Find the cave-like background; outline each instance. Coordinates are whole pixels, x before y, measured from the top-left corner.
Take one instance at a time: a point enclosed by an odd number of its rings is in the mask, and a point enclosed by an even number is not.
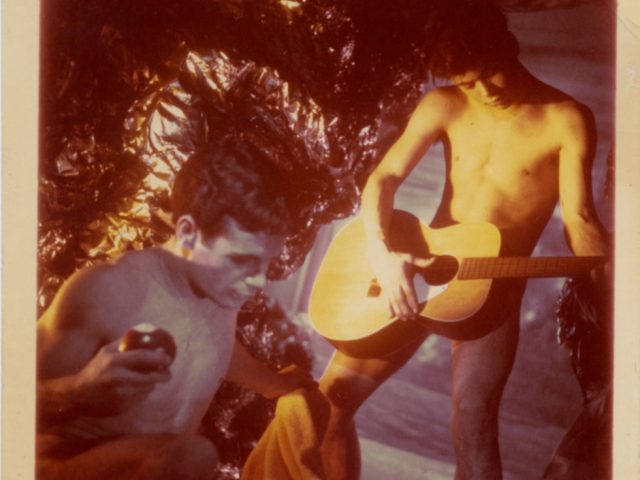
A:
[[[122,252],[163,242],[171,231],[165,216],[172,174],[192,150],[232,129],[242,131],[269,150],[298,187],[290,193],[297,206],[298,231],[272,269],[273,277],[289,279],[275,284],[269,293],[281,306],[265,310],[265,302],[252,306],[242,335],[275,364],[293,358],[311,362],[319,375],[331,352],[327,344],[309,331],[306,313],[309,290],[322,253],[342,220],[355,212],[362,183],[397,135],[422,92],[430,87],[421,61],[430,51],[422,30],[434,2],[415,0],[264,0],[108,1],[48,0],[42,2],[38,281],[38,308],[45,308],[63,280],[76,269]],[[594,175],[594,190],[599,211],[608,227],[612,227],[606,188],[607,161],[613,150],[614,46],[614,7],[602,1],[502,1],[521,45],[521,60],[533,73],[577,98],[594,110],[600,133]],[[563,280],[532,280],[523,307],[522,334],[516,366],[505,395],[501,429],[506,478],[523,480],[539,478],[562,434],[580,410],[580,392],[569,365],[569,356],[556,342],[555,303]],[[453,455],[448,439],[448,340],[430,338],[411,362],[372,397],[359,414],[358,423],[363,442],[365,479],[400,478],[451,478]],[[444,170],[440,150],[436,145],[410,177],[397,196],[397,204],[428,220],[440,195]],[[535,255],[565,255],[559,210],[548,225]],[[245,393],[228,391],[228,409],[249,419],[233,428],[248,429],[267,421],[260,412],[252,417],[243,408],[257,399],[236,400]],[[228,435],[232,418],[218,412],[217,425]],[[279,327],[269,329],[251,318],[270,319]],[[291,348],[291,337],[302,343],[306,352]],[[269,406],[260,405],[256,412],[269,411]],[[231,464],[226,479],[236,473]]]

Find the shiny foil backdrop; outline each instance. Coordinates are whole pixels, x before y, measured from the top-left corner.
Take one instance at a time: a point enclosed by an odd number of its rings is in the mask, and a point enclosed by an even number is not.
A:
[[[168,199],[174,174],[193,150],[233,130],[267,151],[297,187],[290,193],[297,227],[271,271],[272,277],[284,278],[301,264],[320,225],[354,212],[361,187],[372,167],[398,134],[397,127],[415,104],[427,75],[422,66],[426,48],[422,26],[430,11],[426,2],[267,1],[185,1],[98,2],[50,0],[43,5],[38,307],[44,310],[65,278],[77,269],[126,251],[161,243],[173,232],[168,213]],[[212,437],[221,453],[218,478],[237,478],[241,464],[272,414],[273,405],[254,394],[225,383],[210,410],[204,433]],[[263,296],[246,304],[240,317],[238,336],[260,358],[278,368],[291,361],[311,367],[305,334]]]
[[[267,152],[297,187],[288,193],[295,207],[296,230],[270,271],[272,278],[286,278],[302,264],[320,226],[353,213],[368,174],[397,136],[429,80],[423,65],[429,51],[427,25],[436,0],[182,0],[138,0],[46,0],[42,2],[38,279],[38,308],[43,312],[66,277],[76,270],[126,251],[163,243],[172,233],[167,204],[174,174],[192,151],[228,132],[238,132]],[[209,414],[217,431],[208,432],[224,450],[219,478],[236,478],[243,458],[268,420],[273,405],[226,384]],[[248,303],[241,314],[239,336],[260,357],[277,367],[293,360],[309,364],[308,339],[270,300],[261,296]],[[509,11],[530,11],[568,7],[587,2],[575,0],[506,0],[500,3]],[[249,424],[238,421],[248,415],[261,419]]]

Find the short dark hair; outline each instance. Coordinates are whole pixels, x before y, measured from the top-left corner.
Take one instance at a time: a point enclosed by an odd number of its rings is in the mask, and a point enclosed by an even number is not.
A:
[[[426,28],[427,46],[430,52],[427,59],[427,68],[433,78],[450,78],[451,76],[463,74],[471,70],[478,70],[488,73],[516,59],[519,53],[519,45],[517,39],[509,30],[505,13],[492,0],[440,0],[436,5]]]
[[[172,193],[172,210],[174,223],[184,214],[192,215],[198,227],[207,236],[213,236],[223,231],[226,217],[234,219],[243,229],[255,233],[266,233],[272,235],[286,235],[288,231],[290,218],[286,194],[287,186],[283,179],[283,173],[273,164],[271,160],[256,147],[238,137],[226,137],[216,144],[195,153],[185,162],[176,176]]]

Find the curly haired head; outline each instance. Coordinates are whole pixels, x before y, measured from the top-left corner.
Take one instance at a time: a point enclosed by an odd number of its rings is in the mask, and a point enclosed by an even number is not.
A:
[[[176,176],[172,194],[172,210],[174,223],[181,215],[190,214],[194,219],[197,225],[206,236],[213,236],[221,232],[225,225],[226,216],[234,219],[245,230],[255,233],[266,233],[272,235],[283,235],[288,233],[290,214],[286,198],[287,186],[283,180],[283,175],[266,155],[254,146],[238,137],[228,136],[216,145],[194,154],[185,162]]]
[[[519,54],[519,47],[516,37],[509,31],[506,15],[492,0],[448,0],[437,3],[426,27],[427,41],[431,53],[427,61],[427,67],[433,78],[448,78],[474,70],[490,73],[513,62]]]

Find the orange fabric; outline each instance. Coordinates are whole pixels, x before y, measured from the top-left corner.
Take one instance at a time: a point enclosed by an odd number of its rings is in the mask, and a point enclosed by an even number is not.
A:
[[[276,408],[275,417],[250,455],[243,469],[241,480],[322,480],[326,479],[322,462],[320,447],[328,419],[329,409],[328,402],[318,390],[300,389],[279,398]]]

